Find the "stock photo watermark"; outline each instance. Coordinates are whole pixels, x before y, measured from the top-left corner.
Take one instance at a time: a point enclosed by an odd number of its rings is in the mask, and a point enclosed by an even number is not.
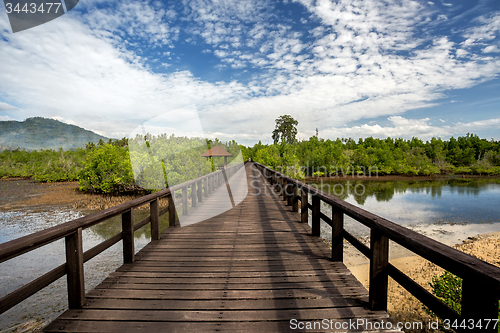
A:
[[[14,33],[29,29],[51,21],[65,14],[75,7],[80,0],[4,0],[5,8],[10,22],[11,28]]]

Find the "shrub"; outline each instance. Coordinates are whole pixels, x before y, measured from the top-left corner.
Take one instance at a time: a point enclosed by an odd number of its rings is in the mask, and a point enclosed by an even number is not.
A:
[[[455,311],[460,314],[461,313],[462,299],[462,279],[458,277],[447,271],[440,276],[432,276],[432,282],[429,283],[432,289],[432,292],[444,303]],[[434,317],[438,317],[442,323],[443,319],[435,315],[431,310],[424,306],[424,310],[430,315]],[[444,332],[454,332],[449,330],[442,328],[440,329]],[[499,333],[500,333],[500,322],[497,329]],[[499,303],[499,320],[500,318],[500,301]]]

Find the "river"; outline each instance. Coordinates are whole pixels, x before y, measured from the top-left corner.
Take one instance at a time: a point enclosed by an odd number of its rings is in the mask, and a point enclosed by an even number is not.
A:
[[[458,244],[469,237],[477,235],[500,231],[500,179],[492,178],[471,178],[449,177],[430,179],[420,179],[384,180],[384,177],[374,178],[362,178],[339,181],[324,181],[308,183],[359,207],[448,245]],[[369,229],[346,215],[345,220],[345,229],[368,244],[369,239]],[[390,255],[392,259],[412,254],[391,242]],[[331,228],[322,221],[321,236],[327,240],[331,239]],[[321,209],[328,217],[331,213],[331,206],[322,203]]]
[[[5,180],[0,182],[0,244],[92,213],[90,210],[80,210],[74,209],[72,204],[65,203],[48,204],[43,200],[33,200],[45,194],[54,194],[53,188],[46,184],[40,184],[30,180]],[[66,283],[65,276],[0,316],[0,332],[29,332],[38,328],[42,328],[49,322],[54,319],[67,308]],[[0,298],[16,289],[65,262],[64,240],[62,239],[0,264]],[[122,264],[122,244],[119,242],[101,254],[87,262],[84,266],[86,291],[91,290]],[[84,251],[98,244],[121,231],[121,218],[118,216],[83,231],[83,247]],[[136,253],[150,241],[150,230],[149,225],[135,232]],[[138,221],[148,215],[148,210],[134,212],[134,220]],[[165,214],[160,220],[160,226],[162,230],[168,225]],[[63,196],[75,196],[65,186],[63,190]],[[32,204],[23,205],[24,201]]]

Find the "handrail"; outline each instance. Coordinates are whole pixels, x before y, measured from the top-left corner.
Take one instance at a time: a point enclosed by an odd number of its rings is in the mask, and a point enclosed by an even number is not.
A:
[[[183,215],[188,214],[187,199],[188,188],[192,189],[192,207],[196,206],[196,201],[203,201],[202,196],[206,196],[224,183],[224,172],[229,179],[242,164],[237,164],[200,177],[121,204],[47,229],[0,244],[0,263],[9,260],[65,237],[66,251],[66,262],[5,296],[0,299],[0,314],[6,311],[55,281],[67,273],[68,279],[68,296],[69,308],[81,308],[85,303],[83,267],[83,263],[89,260],[123,239],[123,254],[125,263],[134,262],[134,232],[148,224],[151,224],[151,241],[160,240],[159,225],[159,216],[169,212],[169,226],[178,225],[172,193],[182,190],[182,207]],[[122,231],[83,253],[82,244],[82,230],[88,228],[118,215],[122,215]],[[132,216],[133,209],[141,206],[150,203],[150,215],[134,224]],[[168,198],[168,207],[159,210],[159,198]]]
[[[369,305],[372,310],[387,310],[387,294],[388,276],[390,276],[418,299],[441,317],[452,320],[459,319],[498,319],[498,303],[500,296],[500,268],[452,248],[428,237],[420,234],[337,198],[320,190],[260,164],[253,162],[262,172],[262,176],[272,184],[280,187],[280,194],[292,207],[292,211],[298,212],[297,200],[301,200],[301,208],[302,222],[308,222],[309,210],[312,210],[312,236],[319,236],[321,219],[332,227],[332,259],[336,261],[343,261],[343,239],[347,240],[363,254],[370,259]],[[389,239],[426,259],[447,270],[463,279],[462,314],[457,313],[388,262]],[[346,231],[343,226],[343,214],[347,215],[371,229],[369,248]],[[320,200],[332,206],[332,219],[320,211]],[[312,204],[309,203],[308,194],[312,195]],[[492,324],[489,332],[496,332]],[[297,194],[299,188],[302,195]]]

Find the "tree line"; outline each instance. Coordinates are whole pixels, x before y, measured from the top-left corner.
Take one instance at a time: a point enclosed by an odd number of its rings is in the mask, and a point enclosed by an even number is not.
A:
[[[370,137],[356,141],[351,138],[346,139],[326,140],[313,136],[309,140],[288,142],[284,141],[267,144],[258,143],[251,147],[241,147],[245,157],[275,169],[281,169],[290,175],[300,179],[309,176],[366,175],[370,174],[387,175],[424,175],[449,174],[500,175],[500,141],[482,139],[472,133],[456,138],[452,137],[448,140],[433,138],[425,142],[415,137],[409,140],[398,138],[379,139]]]
[[[81,190],[99,193],[114,193],[147,191],[169,183],[176,184],[195,178],[214,170],[223,161],[202,159],[200,155],[208,146],[220,145],[235,156],[241,150],[244,160],[250,159],[275,169],[280,169],[294,178],[346,175],[362,176],[371,175],[416,175],[459,174],[500,175],[500,141],[482,139],[473,134],[445,140],[434,138],[425,142],[417,138],[409,140],[398,138],[379,139],[370,137],[356,141],[351,138],[346,139],[326,140],[315,137],[300,142],[296,140],[296,121],[289,126],[277,121],[277,128],[273,134],[275,141],[271,144],[258,143],[251,147],[239,145],[234,141],[224,143],[216,139],[188,138],[163,135],[153,136],[149,134],[131,139],[100,141],[96,144],[88,143],[85,147],[74,150],[5,150],[0,153],[0,178],[16,177],[29,178],[44,182],[65,181],[79,181]]]

